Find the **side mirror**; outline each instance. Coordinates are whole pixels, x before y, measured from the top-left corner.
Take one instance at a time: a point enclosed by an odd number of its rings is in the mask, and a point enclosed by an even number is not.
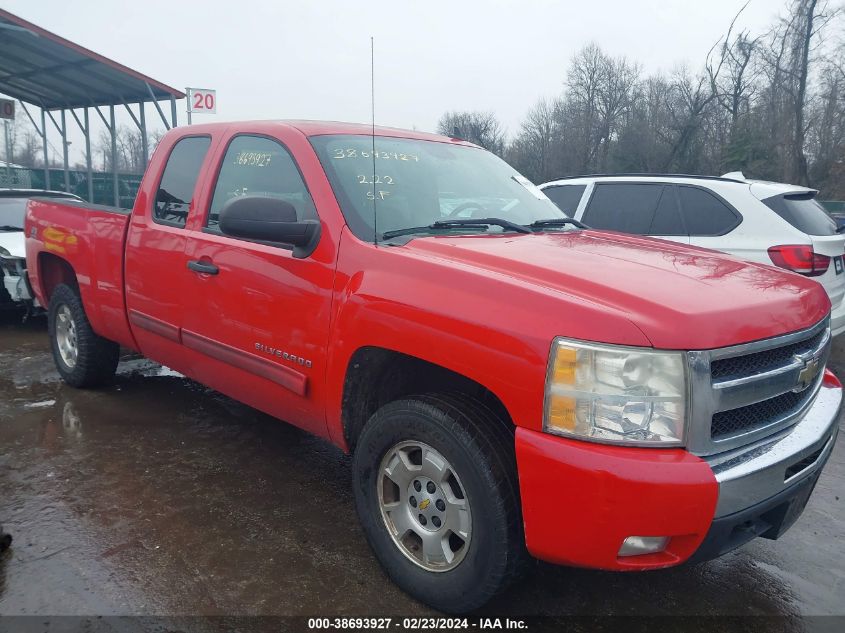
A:
[[[219,228],[224,235],[263,242],[279,243],[292,245],[294,257],[303,258],[311,254],[317,246],[320,234],[320,223],[314,220],[298,221],[295,208],[289,203],[281,199],[257,196],[244,196],[233,198],[223,206],[219,214]]]

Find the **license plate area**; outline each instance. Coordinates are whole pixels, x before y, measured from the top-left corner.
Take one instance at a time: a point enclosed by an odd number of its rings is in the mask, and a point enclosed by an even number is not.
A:
[[[795,495],[786,502],[764,513],[760,518],[769,525],[768,529],[759,535],[765,538],[774,540],[778,538],[794,524],[803,512],[815,487],[821,471],[818,471],[802,483],[796,484],[799,489]]]

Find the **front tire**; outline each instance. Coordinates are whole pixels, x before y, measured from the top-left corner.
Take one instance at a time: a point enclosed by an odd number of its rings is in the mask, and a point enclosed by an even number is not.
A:
[[[101,337],[93,331],[86,315],[79,294],[68,285],[62,284],[55,288],[49,300],[48,321],[48,330],[53,355],[56,367],[63,380],[72,387],[83,388],[100,386],[111,381],[115,373],[119,358],[119,345]]]
[[[514,438],[511,425],[478,400],[461,395],[426,395],[395,401],[384,406],[368,421],[358,441],[353,462],[354,492],[358,513],[369,543],[391,579],[406,592],[433,607],[448,613],[464,613],[478,608],[509,585],[520,570],[525,557],[514,453]]]

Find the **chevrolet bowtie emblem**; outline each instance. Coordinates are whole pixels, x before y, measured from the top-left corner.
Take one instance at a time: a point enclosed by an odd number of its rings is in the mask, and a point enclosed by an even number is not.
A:
[[[419,505],[420,510],[424,510],[428,507],[430,503],[430,499],[424,499]]]
[[[811,385],[821,369],[821,363],[819,358],[811,358],[804,362],[804,364],[798,375],[798,383],[793,391],[798,392],[805,390]]]

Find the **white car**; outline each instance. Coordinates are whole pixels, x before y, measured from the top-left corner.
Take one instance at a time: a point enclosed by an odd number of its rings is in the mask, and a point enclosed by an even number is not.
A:
[[[0,273],[3,279],[3,283],[0,289],[0,304],[18,304],[30,308],[38,306],[30,291],[25,272],[26,266],[24,223],[27,200],[36,197],[66,198],[80,200],[79,196],[59,191],[49,191],[22,189],[0,189]]]
[[[721,251],[749,261],[778,266],[815,279],[826,289],[832,304],[831,327],[834,335],[845,331],[845,275],[843,271],[845,236],[837,232],[837,224],[814,198],[818,191],[799,186],[746,179],[739,171],[720,177],[677,175],[647,175],[641,174],[595,175],[560,179],[539,186],[568,215],[593,228],[651,236]]]

